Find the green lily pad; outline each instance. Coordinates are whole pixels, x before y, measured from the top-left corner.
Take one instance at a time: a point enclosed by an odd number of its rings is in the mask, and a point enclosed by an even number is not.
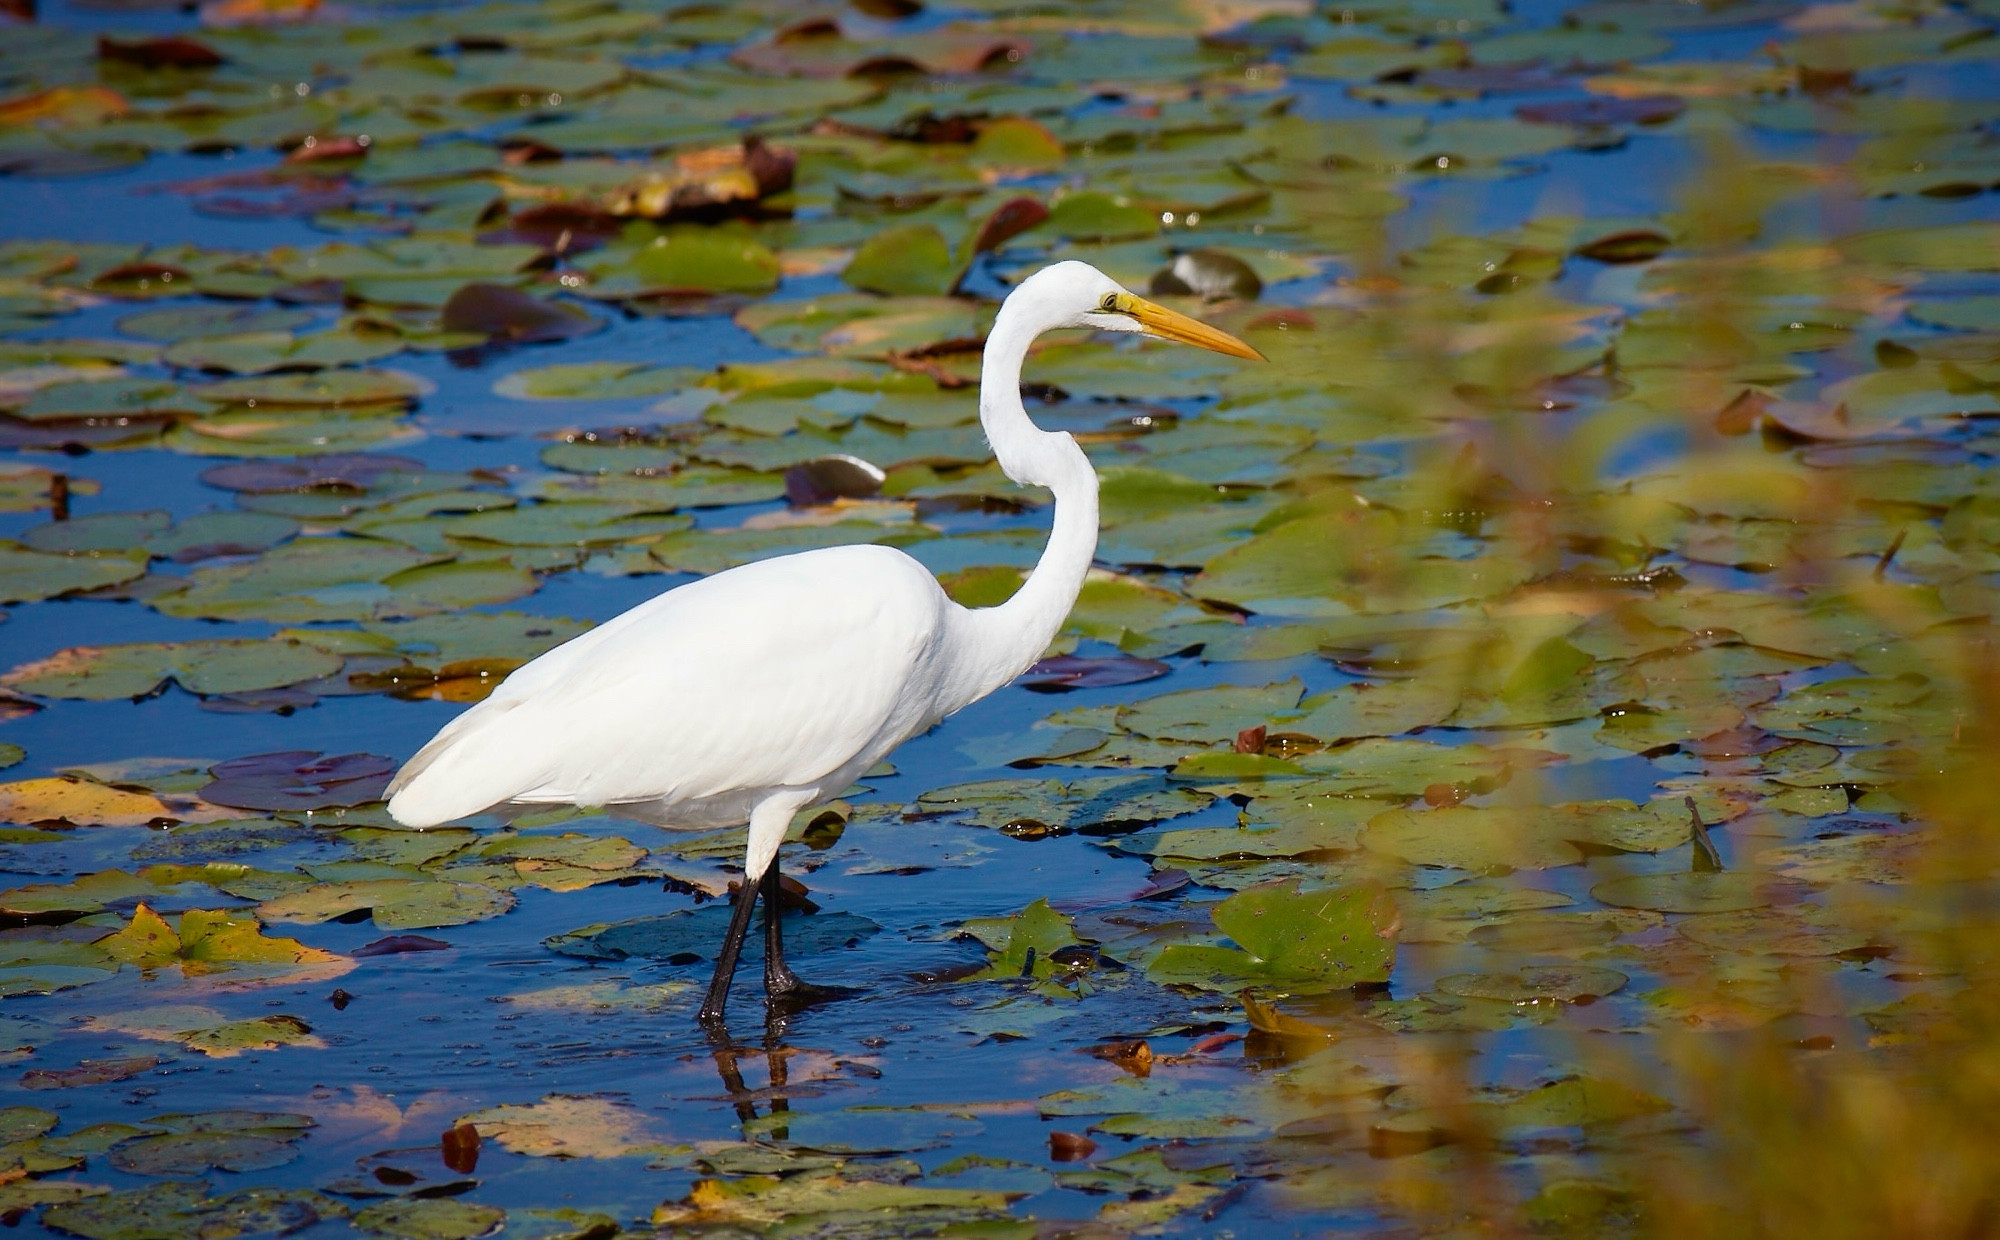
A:
[[[1867,946],[1873,937],[1867,930],[1844,921],[1833,910],[1817,905],[1794,905],[1789,907],[1705,914],[1684,919],[1675,926],[1681,936],[1701,945],[1737,952],[1792,957],[1835,956]]]
[[[1379,887],[1361,886],[1302,891],[1298,879],[1252,887],[1225,900],[1212,912],[1216,926],[1242,949],[1176,943],[1157,956],[1147,973],[1156,982],[1230,991],[1255,985],[1293,993],[1320,993],[1388,980],[1395,956],[1396,915],[1393,904]]]
[[[890,295],[937,295],[947,292],[957,280],[958,267],[943,234],[932,225],[913,225],[880,232],[863,244],[842,273],[842,279],[849,285],[865,291]]]
[[[1101,191],[1087,190],[1059,196],[1051,202],[1049,217],[1030,232],[1044,231],[1073,240],[1117,240],[1155,235],[1163,227],[1160,212],[1130,198]]]
[[[158,308],[125,316],[117,321],[118,330],[129,336],[171,343],[191,338],[238,335],[255,332],[285,332],[314,323],[316,316],[311,310],[267,308],[221,304],[201,304]]]
[[[111,1153],[111,1162],[121,1171],[143,1175],[199,1175],[212,1169],[241,1172],[265,1170],[292,1162],[302,1153],[293,1142],[240,1133],[199,1132],[144,1138],[121,1145]]]
[[[1189,788],[1167,786],[1155,778],[1142,775],[1111,775],[1070,780],[1011,778],[947,786],[921,794],[913,809],[928,814],[953,813],[972,825],[1030,834],[1054,829],[1140,822],[1151,823],[1199,811],[1213,802],[1213,794]]]
[[[450,561],[394,543],[352,538],[308,538],[275,547],[251,563],[196,570],[187,587],[155,597],[152,604],[167,615],[221,619],[265,619],[281,623],[422,616],[487,603],[507,602],[533,592],[538,584],[533,576],[503,561]]]
[[[1586,855],[1579,844],[1630,852],[1656,852],[1686,843],[1688,836],[1687,813],[1678,801],[1663,801],[1640,807],[1624,801],[1601,801],[1537,807],[1451,806],[1425,810],[1396,809],[1379,815],[1361,832],[1361,843],[1370,851],[1396,857],[1412,864],[1479,871],[1497,869],[1546,869],[1580,863]]]
[[[1605,904],[1671,913],[1718,914],[1760,908],[1772,903],[1772,880],[1750,873],[1731,871],[1680,871],[1630,875],[1600,882],[1591,889],[1592,896]]]
[[[780,277],[779,261],[769,248],[745,233],[696,228],[674,228],[635,252],[615,253],[616,265],[589,263],[584,264],[599,280],[579,290],[595,296],[627,296],[639,294],[760,293],[776,288]]]
[[[1174,692],[1145,699],[1118,710],[1117,724],[1128,732],[1158,740],[1181,741],[1200,744],[1233,741],[1244,728],[1255,726],[1277,717],[1295,714],[1304,685],[1296,679],[1262,686],[1227,686]]]
[[[394,1237],[398,1240],[472,1240],[497,1233],[509,1217],[505,1209],[449,1198],[400,1198],[369,1206],[357,1212],[352,1221],[354,1228],[377,1235]]]
[[[0,602],[34,602],[80,591],[96,589],[133,580],[145,574],[145,560],[115,555],[64,555],[46,554],[15,546],[0,545]]]
[[[257,912],[262,920],[320,924],[365,909],[371,912],[375,926],[387,930],[422,929],[466,924],[502,915],[515,905],[515,896],[477,883],[442,881],[426,878],[382,878],[320,884],[263,902]]]
[[[969,981],[1030,977],[1042,980],[1062,971],[1063,966],[1053,958],[1055,952],[1079,943],[1070,918],[1051,909],[1046,900],[1041,898],[1011,917],[971,919],[961,925],[961,932],[979,940],[994,953],[986,968],[965,978]]]
[[[10,671],[0,681],[9,687],[39,696],[99,701],[146,696],[170,678],[190,692],[205,695],[238,693],[285,686],[334,674],[343,666],[342,658],[294,641],[215,639],[180,643],[140,643],[101,647],[75,647]]]
[[[494,382],[495,394],[521,400],[590,400],[623,399],[662,395],[699,383],[706,373],[694,367],[656,367],[637,362],[596,361],[556,364],[516,371]]]
[[[1981,221],[1955,224],[1884,230],[1856,234],[1842,239],[1838,244],[1842,252],[1856,261],[1911,267],[1929,271],[1952,272],[2000,270],[2000,224]]]
[[[342,369],[308,374],[279,375],[222,381],[192,389],[199,398],[213,405],[290,408],[332,408],[409,403],[431,391],[431,384],[417,376],[393,370]]]

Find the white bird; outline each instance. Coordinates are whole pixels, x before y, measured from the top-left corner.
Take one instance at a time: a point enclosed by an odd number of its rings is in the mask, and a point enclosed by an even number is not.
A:
[[[801,983],[783,961],[778,902],[778,848],[797,811],[838,794],[903,742],[1006,684],[1034,663],[1064,623],[1092,563],[1099,531],[1097,473],[1071,435],[1036,428],[1020,400],[1021,369],[1032,340],[1056,327],[1142,333],[1255,360],[1262,354],[1226,333],[1136,296],[1085,262],[1065,261],[1032,274],[1007,297],[985,344],[980,395],[981,424],[1002,470],[1016,482],[1054,493],[1052,535],[1034,570],[1012,598],[996,607],[968,609],[950,600],[927,569],[902,551],[872,544],[821,549],[746,564],[667,591],[521,666],[486,699],[449,723],[402,768],[388,788],[390,815],[409,827],[428,827],[497,807],[565,804],[608,808],[661,825],[697,828],[749,823],[744,876],[700,1019],[718,1028],[752,910],[761,895],[766,909],[765,983],[770,1003],[795,1004],[841,993]]]

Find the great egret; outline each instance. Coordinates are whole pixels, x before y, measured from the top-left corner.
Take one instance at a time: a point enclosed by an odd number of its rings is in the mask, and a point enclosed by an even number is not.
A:
[[[486,699],[448,724],[405,765],[389,786],[389,813],[408,827],[428,827],[499,806],[567,804],[607,807],[663,825],[704,828],[749,822],[744,878],[699,1018],[718,1027],[755,902],[766,908],[765,984],[771,1003],[796,1003],[836,993],[802,983],[783,962],[776,853],[797,811],[841,791],[903,742],[1007,683],[1034,663],[1064,622],[1092,562],[1099,531],[1096,472],[1071,435],[1037,429],[1020,401],[1021,368],[1032,340],[1048,329],[1074,327],[1146,334],[1257,360],[1259,352],[1226,333],[1136,296],[1085,262],[1065,261],[1032,274],[1005,299],[984,347],[980,418],[1001,469],[1017,483],[1048,488],[1056,501],[1051,537],[1035,569],[1013,597],[999,606],[969,610],[951,601],[923,565],[897,549],[866,545],[822,549],[750,563],[665,592],[521,666]]]

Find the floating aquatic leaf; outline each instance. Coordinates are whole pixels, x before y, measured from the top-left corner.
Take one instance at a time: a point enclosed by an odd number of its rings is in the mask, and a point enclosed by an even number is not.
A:
[[[294,1161],[302,1152],[290,1141],[243,1133],[198,1132],[145,1138],[123,1144],[112,1152],[111,1161],[119,1170],[140,1175],[199,1175],[212,1169],[239,1172],[264,1170]]]
[[[1166,948],[1147,969],[1154,981],[1232,991],[1247,986],[1263,986],[1296,993],[1319,993],[1387,980],[1394,960],[1397,918],[1393,904],[1380,888],[1360,886],[1303,891],[1298,879],[1250,888],[1228,898],[1213,910],[1215,925],[1241,948],[1176,944]]]
[[[412,458],[356,453],[311,455],[285,461],[257,461],[216,466],[202,472],[202,482],[226,490],[256,494],[268,494],[314,490],[330,490],[360,493],[376,485],[385,475],[422,473],[424,464]]]
[[[611,1097],[554,1094],[534,1104],[500,1106],[472,1113],[457,1122],[475,1126],[483,1140],[493,1141],[511,1152],[536,1157],[583,1158],[613,1158],[660,1149],[663,1142],[649,1130],[646,1114],[625,1100]]]
[[[1370,851],[1397,857],[1412,864],[1474,870],[1501,868],[1545,869],[1581,863],[1585,845],[1630,852],[1656,852],[1687,843],[1687,813],[1678,801],[1663,801],[1640,807],[1619,800],[1536,807],[1468,806],[1390,810],[1371,820],[1359,839]]]
[[[123,1081],[155,1068],[163,1061],[155,1056],[135,1056],[108,1060],[84,1060],[77,1067],[69,1069],[31,1069],[23,1074],[20,1083],[24,1089],[38,1090],[79,1087]]]
[[[846,283],[862,290],[891,295],[934,295],[946,292],[957,283],[958,269],[944,236],[932,225],[916,225],[878,233],[860,248],[841,276]]]
[[[330,408],[379,405],[412,401],[430,391],[432,385],[416,376],[395,370],[327,370],[308,375],[278,375],[258,378],[229,380],[203,386],[193,391],[201,400],[217,405],[293,408]]]
[[[1444,993],[1463,997],[1515,1003],[1559,1002],[1568,1003],[1587,1002],[1616,992],[1626,985],[1628,976],[1615,970],[1583,965],[1532,965],[1508,972],[1456,974],[1440,978],[1435,985]]]
[[[326,756],[310,751],[288,751],[230,760],[210,768],[215,779],[198,791],[211,804],[258,810],[310,810],[358,805],[377,800],[397,765],[396,760],[368,754]]]
[[[542,299],[502,285],[476,282],[463,286],[444,303],[439,318],[445,331],[473,333],[506,341],[523,343],[557,341],[591,333],[603,324],[587,312],[566,303]]]
[[[266,937],[253,917],[232,917],[224,911],[190,910],[180,915],[177,926],[171,926],[143,903],[138,905],[128,925],[95,945],[113,959],[149,970],[179,963],[189,976],[232,969],[240,965],[346,966],[345,958],[287,939]],[[324,967],[315,970],[323,976],[328,974]]]
[[[1229,686],[1181,691],[1148,698],[1118,711],[1117,723],[1129,732],[1159,740],[1211,743],[1234,739],[1244,728],[1294,713],[1304,688],[1298,679],[1264,686]]]
[[[1592,887],[1591,895],[1605,904],[1671,913],[1729,913],[1771,905],[1778,892],[1769,878],[1750,873],[1735,871],[1679,871],[1630,875],[1601,882]]]
[[[18,547],[0,546],[0,602],[31,602],[122,583],[143,575],[146,570],[143,559],[114,555],[65,555],[45,554]]]
[[[661,1205],[652,1216],[656,1226],[733,1223],[764,1227],[782,1220],[826,1218],[832,1220],[879,1220],[888,1215],[904,1222],[937,1223],[974,1220],[999,1215],[1021,1193],[900,1184],[847,1178],[836,1172],[786,1177],[755,1175],[732,1180],[699,1179],[683,1201]]]
[[[410,1197],[374,1204],[357,1212],[352,1221],[355,1228],[377,1235],[395,1237],[399,1240],[471,1240],[496,1233],[507,1220],[509,1212],[500,1208],[449,1198],[443,1199]]]
[[[229,694],[278,687],[327,676],[341,669],[341,658],[299,643],[241,639],[219,639],[184,643],[138,643],[118,646],[69,648],[43,660],[20,666],[0,679],[6,686],[41,696],[101,701],[148,696],[169,679],[197,694]]]
[[[585,289],[598,296],[675,293],[765,292],[777,286],[780,276],[779,260],[766,246],[747,235],[734,232],[678,227],[630,255],[617,255],[618,266],[587,264],[600,279]]]
[[[1043,692],[1088,688],[1097,688],[1139,683],[1164,676],[1171,672],[1171,666],[1157,660],[1134,658],[1130,656],[1100,656],[1086,657],[1065,655],[1043,658],[1027,670],[1025,686]]]
[[[323,883],[265,900],[256,911],[261,920],[318,924],[367,910],[378,928],[386,930],[423,929],[467,924],[499,916],[514,908],[515,896],[479,883],[413,878],[376,878]]]
[[[0,822],[63,822],[76,826],[140,826],[156,822],[184,820],[189,814],[171,807],[155,796],[71,778],[43,778],[0,784]]]
[[[1154,235],[1162,226],[1159,213],[1126,197],[1093,190],[1087,190],[1059,196],[1052,201],[1048,218],[1036,227],[1063,237],[1078,240],[1116,240]]]
[[[1003,918],[971,919],[962,924],[961,932],[979,940],[994,953],[985,969],[968,976],[965,980],[994,980],[1025,977],[1044,979],[1064,970],[1055,953],[1079,943],[1069,918],[1051,909],[1046,900],[1037,900],[1018,914]]]

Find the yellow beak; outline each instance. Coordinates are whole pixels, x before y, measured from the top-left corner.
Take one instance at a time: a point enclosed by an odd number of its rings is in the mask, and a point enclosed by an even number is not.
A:
[[[1136,319],[1147,334],[1250,360],[1268,360],[1258,350],[1223,331],[1164,307],[1131,294],[1119,297],[1117,310]]]

